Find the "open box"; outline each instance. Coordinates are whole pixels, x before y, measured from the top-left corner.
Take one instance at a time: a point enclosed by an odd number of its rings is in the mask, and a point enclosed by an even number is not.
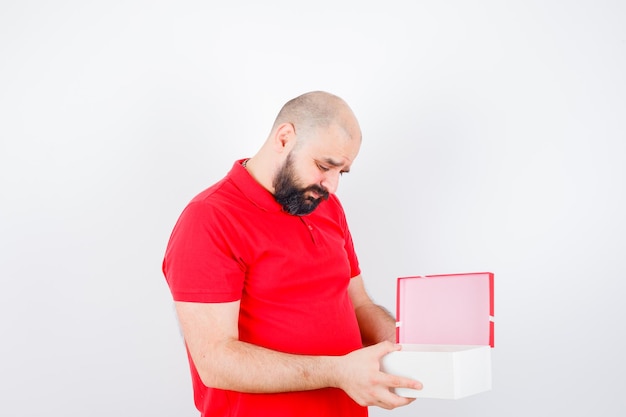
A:
[[[397,341],[404,349],[386,355],[381,362],[381,368],[385,372],[418,380],[423,384],[423,390],[395,389],[398,395],[415,398],[457,399],[491,390],[491,349],[494,345],[494,308],[493,273],[487,272],[397,278]]]

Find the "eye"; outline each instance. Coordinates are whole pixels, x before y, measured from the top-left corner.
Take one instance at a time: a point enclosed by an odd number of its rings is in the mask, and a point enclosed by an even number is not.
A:
[[[325,172],[329,171],[331,169],[327,167],[318,163],[317,166],[320,171]]]

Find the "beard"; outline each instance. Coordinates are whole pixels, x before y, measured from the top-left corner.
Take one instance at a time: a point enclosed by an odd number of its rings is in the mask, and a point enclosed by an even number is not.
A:
[[[330,193],[326,189],[318,185],[313,185],[306,187],[300,187],[297,183],[297,177],[294,170],[292,155],[290,152],[285,162],[273,179],[274,195],[275,200],[282,206],[284,211],[292,215],[300,216],[309,214],[314,211],[321,202],[328,199]],[[313,193],[319,195],[318,199],[308,194]]]

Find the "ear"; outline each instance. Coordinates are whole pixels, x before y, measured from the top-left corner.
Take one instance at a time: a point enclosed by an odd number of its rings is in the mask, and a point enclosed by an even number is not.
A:
[[[280,153],[286,151],[290,151],[295,144],[296,140],[295,129],[294,125],[291,123],[283,123],[276,128],[275,133],[273,139],[273,146],[276,151]]]

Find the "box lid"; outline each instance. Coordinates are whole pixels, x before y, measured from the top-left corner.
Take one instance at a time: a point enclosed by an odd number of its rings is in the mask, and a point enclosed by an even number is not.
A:
[[[493,288],[494,274],[489,271],[479,273],[471,273],[402,277],[397,279],[397,333],[396,338],[398,343],[425,344],[473,345],[489,345],[494,348],[494,292]]]

